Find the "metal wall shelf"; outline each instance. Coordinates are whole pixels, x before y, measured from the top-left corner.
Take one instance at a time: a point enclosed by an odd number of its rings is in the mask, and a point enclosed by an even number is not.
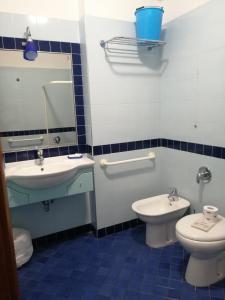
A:
[[[112,37],[114,38],[104,41],[105,40],[100,41],[100,44],[102,48],[109,52],[113,52],[113,53],[122,51],[123,52],[137,52],[138,47],[148,48],[146,49],[151,50],[156,47],[166,44],[164,41],[156,40],[149,40],[133,38],[125,37]],[[117,47],[117,45],[123,46],[121,47]],[[131,47],[127,47],[125,46],[131,46]],[[136,49],[132,48],[133,47],[137,48]]]

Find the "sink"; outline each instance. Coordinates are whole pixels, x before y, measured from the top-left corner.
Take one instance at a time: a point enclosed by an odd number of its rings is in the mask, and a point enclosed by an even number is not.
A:
[[[31,160],[19,162],[9,163],[6,164],[5,172],[6,180],[13,182],[18,185],[25,188],[34,189],[40,189],[53,187],[63,183],[74,177],[75,174],[81,169],[93,166],[94,165],[94,161],[84,155],[82,158],[76,159],[70,159],[66,156],[56,156],[58,157],[45,158],[42,165],[38,165],[36,160]]]

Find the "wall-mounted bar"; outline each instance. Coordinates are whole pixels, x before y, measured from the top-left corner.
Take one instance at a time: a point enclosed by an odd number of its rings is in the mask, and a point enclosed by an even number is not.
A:
[[[147,160],[154,160],[156,156],[154,152],[149,152],[149,154],[148,155],[144,157],[140,157],[126,160],[111,162],[109,162],[105,159],[100,160],[100,163],[101,167],[104,167],[117,165],[129,163],[140,161]]]
[[[8,139],[8,143],[13,143],[24,142],[39,141],[43,141],[44,139],[44,137],[42,136],[40,137],[33,138],[19,139]]]
[[[145,49],[151,50],[156,47],[161,46],[166,44],[165,41],[155,40],[149,40],[133,38],[125,37],[114,37],[108,40],[102,40],[100,41],[100,45],[106,52],[111,53],[131,53],[129,54],[135,53],[133,54],[138,53],[138,47],[147,48]]]

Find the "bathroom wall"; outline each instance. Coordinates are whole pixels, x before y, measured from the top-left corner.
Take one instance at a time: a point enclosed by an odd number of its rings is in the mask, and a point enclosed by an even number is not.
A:
[[[137,0],[129,0],[125,1],[115,0],[80,0],[84,2],[86,14],[101,17],[112,19],[127,21],[131,21],[134,22],[135,20],[134,11],[135,13],[136,8],[143,6],[163,6],[165,9],[165,13],[163,22],[166,23],[210,1],[210,0],[165,0],[147,0],[143,1]]]
[[[27,26],[29,26],[32,34],[33,39],[42,40],[47,40],[67,42],[79,42],[79,25],[78,21],[74,20],[67,20],[55,18],[41,17],[44,15],[36,16],[25,14],[19,14],[12,12],[3,12],[0,8],[0,36],[23,38]]]
[[[105,170],[100,167],[99,162],[103,157],[112,161],[147,155],[150,150],[158,152],[157,146],[158,142],[157,137],[160,136],[159,127],[159,83],[161,66],[160,51],[146,51],[133,55],[106,55],[99,41],[109,39],[115,36],[128,36],[133,37],[135,33],[134,23],[90,16],[86,16],[83,20],[84,39],[82,65],[85,69],[85,99],[89,106],[92,127],[91,138],[95,160],[95,194],[97,221],[97,229],[129,220],[136,217],[131,208],[131,203],[141,198],[158,193],[159,159],[157,155],[157,165],[151,162],[140,164],[121,166]]]
[[[22,14],[34,16],[43,16],[49,18],[54,18],[66,20],[70,20],[74,21],[79,19],[78,0],[73,0],[55,1],[54,4],[52,0],[41,0],[37,1],[21,0],[18,2],[13,1],[15,0],[10,0],[6,1],[0,0],[0,11],[3,12],[18,14]]]
[[[183,149],[183,151],[164,149],[162,153],[164,169],[162,175],[164,190],[169,186],[177,186],[180,193],[192,200],[193,209],[201,210],[202,205],[206,203],[218,206],[225,217],[225,193],[223,180],[225,167],[224,155],[225,139],[224,133],[225,129],[224,117],[225,107],[225,73],[224,69],[225,57],[225,42],[223,38],[225,31],[225,23],[224,18],[225,2],[221,0],[213,0],[197,9],[167,24],[165,39],[168,44],[164,47],[163,58],[167,65],[161,77],[160,91],[161,106],[160,113],[162,137],[167,139],[176,140],[170,142],[169,148]],[[199,186],[195,181],[198,168],[205,165],[212,171],[212,182],[204,186]],[[180,143],[182,141],[189,143]]]
[[[139,1],[132,1],[115,4],[114,0],[97,6],[95,1],[87,1],[83,12],[86,16],[81,20],[80,35],[82,54],[86,128],[88,144],[94,146],[93,151],[95,162],[95,198],[82,202],[79,198],[67,199],[65,207],[63,200],[57,200],[49,217],[42,210],[41,204],[33,208],[25,207],[12,214],[18,225],[31,227],[35,237],[71,226],[80,225],[91,221],[90,205],[96,204],[96,225],[98,229],[136,218],[131,209],[131,203],[145,197],[168,191],[168,186],[177,186],[180,194],[192,200],[192,209],[200,209],[202,203],[217,204],[225,215],[222,199],[224,195],[222,184],[223,160],[199,154],[160,147],[159,137],[222,147],[222,131],[220,126],[210,127],[222,120],[217,121],[216,113],[207,115],[207,111],[215,112],[216,106],[219,114],[221,110],[208,98],[206,107],[204,100],[210,93],[209,89],[204,95],[205,82],[203,77],[201,100],[196,87],[201,65],[203,75],[218,73],[211,58],[215,55],[205,53],[205,45],[219,47],[221,46],[223,30],[222,12],[224,8],[221,0],[213,1],[204,5],[208,1],[165,1],[156,1],[166,7],[165,23],[175,18],[176,20],[166,24],[166,36],[167,46],[152,51],[135,58],[107,57],[99,44],[100,40],[120,35],[134,36],[133,13],[136,7],[140,6]],[[67,41],[79,41],[79,31],[76,21],[52,19],[44,26],[37,17],[34,25],[30,24],[32,32],[36,34],[35,38],[56,40]],[[152,149],[156,154],[156,163],[149,162],[103,170],[98,163],[103,158],[112,161],[144,156]],[[20,15],[0,14],[0,20],[6,18],[3,24],[4,31],[0,34],[20,37],[29,19],[25,16],[19,21]],[[208,165],[213,173],[213,181],[205,187],[195,184],[196,171],[202,165]],[[213,76],[206,80],[208,86],[213,82],[215,89],[211,95],[214,101],[215,91],[221,91],[222,70],[219,65],[219,83]],[[79,213],[86,205],[87,212],[80,223]],[[206,116],[214,119],[206,126],[208,120],[202,111],[206,112]],[[37,225],[43,218],[45,226],[41,227]],[[65,220],[70,210],[75,213]],[[217,22],[221,24],[218,32],[215,26]],[[191,9],[192,12],[177,18]],[[218,151],[218,148],[212,147],[210,151]],[[220,66],[221,57],[216,55]],[[61,216],[61,209],[67,209]],[[202,52],[196,53],[199,46]],[[199,5],[203,5],[199,9],[194,9]],[[149,5],[157,2],[149,1]],[[25,218],[29,211],[29,219]],[[170,147],[175,149],[175,143]],[[7,27],[6,23],[13,24]],[[219,15],[221,11],[221,23]]]

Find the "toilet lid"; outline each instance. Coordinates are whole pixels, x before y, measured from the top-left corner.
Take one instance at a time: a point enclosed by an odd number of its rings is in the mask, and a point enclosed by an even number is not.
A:
[[[225,240],[225,218],[219,215],[218,214],[219,221],[216,225],[207,232],[201,230],[193,227],[191,225],[202,217],[202,213],[198,213],[200,214],[192,214],[184,217],[177,222],[176,227],[176,232],[181,235],[185,238],[196,241],[202,241],[206,242],[217,241]]]

